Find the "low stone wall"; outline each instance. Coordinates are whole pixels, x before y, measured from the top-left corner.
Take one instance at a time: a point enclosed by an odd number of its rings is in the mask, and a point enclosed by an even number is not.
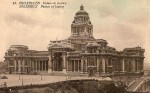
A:
[[[125,89],[124,91],[125,88],[121,86],[120,88],[120,86],[116,87],[114,83],[115,82],[109,81],[100,81],[92,79],[90,80],[72,80],[59,82],[46,84],[36,85],[17,86],[11,87],[0,88],[0,91],[4,91],[2,93],[5,91],[5,92],[10,93],[124,93]],[[62,92],[59,92],[60,91]]]

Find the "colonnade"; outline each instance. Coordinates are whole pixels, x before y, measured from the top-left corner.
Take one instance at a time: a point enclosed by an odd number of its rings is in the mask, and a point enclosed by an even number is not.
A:
[[[118,60],[116,59],[105,57],[97,57],[96,60],[89,62],[94,62],[94,65],[93,63],[91,64],[87,63],[90,61],[87,61],[87,57],[84,57],[80,59],[66,58],[63,54],[62,59],[62,69],[66,69],[66,71],[77,72],[86,72],[88,71],[88,67],[95,67],[97,72],[107,73],[109,72],[118,71],[127,72],[131,71],[136,72],[140,72],[142,71],[143,61],[144,60],[140,59],[135,58],[129,59],[123,58]],[[11,61],[9,60],[7,60],[9,64],[8,65],[8,69],[12,69],[11,70],[10,72],[14,72],[16,73],[20,72],[37,71],[47,71],[49,70],[47,69],[53,66],[53,67],[55,66],[51,63],[50,67],[48,67],[48,64],[50,64],[48,61],[48,59],[36,59],[32,60],[26,59],[15,59]],[[119,71],[118,69],[115,69],[119,67]],[[128,69],[131,68],[130,70]],[[129,64],[130,63],[132,64]],[[111,70],[113,71],[110,71]]]
[[[33,71],[47,71],[48,69],[48,61],[46,60],[34,60],[36,61],[32,62],[32,67]]]
[[[14,59],[16,60],[10,61],[9,60],[8,69],[11,69],[11,72],[16,73],[25,73],[29,71],[48,71],[48,60],[37,60],[31,61],[33,60],[20,59],[16,59],[18,60]]]
[[[82,68],[81,72],[87,72],[88,71],[88,67],[92,67],[96,68],[96,70],[98,73],[101,69],[102,71],[100,72],[105,73],[106,71],[106,66],[107,68],[106,63],[108,62],[105,58],[101,58],[97,57],[96,60],[90,61],[92,60],[87,60],[87,58],[82,58],[81,61],[81,70]]]
[[[141,71],[143,67],[143,61],[139,60],[141,59],[132,58],[128,59],[130,58],[127,59],[123,58],[121,62],[122,64],[122,71],[125,72],[130,72],[128,71],[136,72]]]
[[[69,60],[68,63],[67,71],[77,72],[81,71],[81,60]]]

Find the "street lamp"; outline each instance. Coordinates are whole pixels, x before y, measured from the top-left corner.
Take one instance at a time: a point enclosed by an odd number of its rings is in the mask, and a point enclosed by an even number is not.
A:
[[[41,81],[42,79],[42,73],[41,75]]]
[[[23,84],[23,77],[22,79],[22,86]]]
[[[20,79],[20,72],[19,74],[19,81]]]

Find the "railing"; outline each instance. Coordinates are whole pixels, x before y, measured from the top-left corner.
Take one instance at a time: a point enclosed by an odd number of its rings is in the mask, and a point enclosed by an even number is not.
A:
[[[136,82],[134,81],[136,80],[134,80],[127,86],[129,87]]]
[[[130,93],[149,93],[146,91],[150,91],[150,83],[149,85],[150,81],[150,77],[143,77],[139,79],[132,82],[128,87],[127,91]]]

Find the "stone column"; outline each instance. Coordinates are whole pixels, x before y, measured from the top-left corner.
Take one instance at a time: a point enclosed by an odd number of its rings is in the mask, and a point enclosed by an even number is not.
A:
[[[35,69],[34,61],[31,61],[32,65],[33,72]]]
[[[137,72],[139,70],[138,65],[139,67],[139,62],[138,61],[134,61],[136,62],[136,66]]]
[[[124,57],[122,60],[122,71],[125,72],[125,66]]]
[[[39,69],[40,67],[39,71],[42,71],[42,61],[39,61]]]
[[[34,59],[34,70],[35,72],[37,67],[36,66],[36,61]]]
[[[34,60],[34,71],[36,71],[36,60]]]
[[[16,58],[14,61],[14,72],[17,73],[16,70]]]
[[[79,61],[81,60],[78,60],[78,71],[79,73],[79,68],[80,62]]]
[[[48,67],[48,73],[51,73],[52,71],[52,63],[51,56],[51,52],[49,52],[49,56]]]
[[[19,58],[18,61],[18,71],[20,74],[21,70],[21,66],[20,63],[21,65],[21,60]]]
[[[75,71],[75,63],[76,63],[74,59],[74,73]]]
[[[40,61],[38,59],[37,63],[38,61],[38,71],[40,71]]]
[[[98,56],[97,58],[97,71],[98,73],[100,68],[99,67],[100,61]]]
[[[67,63],[66,68],[67,72],[69,70],[68,67],[69,69],[68,61],[68,57],[66,60],[66,65]]]
[[[71,60],[71,70],[73,73],[73,60]]]
[[[43,61],[40,61],[40,71],[43,71]]]
[[[81,73],[83,73],[83,62],[84,58],[82,56],[81,61]]]
[[[71,67],[72,63],[72,60],[69,60],[69,71],[72,71],[72,65]]]
[[[132,71],[135,72],[136,71],[135,68],[136,70],[135,65],[135,58],[131,59],[132,61]]]
[[[46,70],[46,61],[44,62],[45,64],[45,72]]]
[[[35,61],[32,60],[33,66],[33,71],[35,71]]]
[[[69,69],[72,73],[72,60],[70,60],[69,63]]]
[[[103,56],[102,61],[103,73],[105,73],[105,58]]]
[[[39,61],[39,69],[40,67],[39,71],[42,71],[42,61]]]
[[[70,63],[71,65],[71,60],[68,60],[68,71],[71,71],[71,66]]]
[[[38,71],[40,71],[40,65],[41,61],[39,59],[38,61]]]
[[[38,71],[38,61],[36,59],[36,71]]]
[[[44,67],[43,62],[45,61],[41,61],[42,63],[42,72],[43,70],[43,65]]]
[[[39,61],[37,59],[37,71],[39,71]]]
[[[30,71],[33,66],[32,65],[32,61],[30,59]]]
[[[105,73],[108,73],[108,57],[105,57]]]
[[[140,67],[141,65],[140,70],[141,71],[145,70],[143,69],[144,67],[144,58],[142,58],[140,62],[141,63]],[[139,64],[139,61],[138,62]]]
[[[37,60],[35,60],[35,71],[37,71]]]
[[[63,57],[63,73],[66,73],[66,57],[64,52]]]
[[[26,59],[24,57],[22,60],[22,72],[25,72],[27,72],[27,68],[26,67],[26,71],[25,70],[25,63]],[[28,63],[27,64],[28,66]]]
[[[84,72],[87,72],[87,58],[85,59],[86,67],[86,71]]]
[[[56,59],[53,59],[52,62],[52,67],[53,65],[52,70],[54,71],[56,67],[56,61],[57,63]]]

